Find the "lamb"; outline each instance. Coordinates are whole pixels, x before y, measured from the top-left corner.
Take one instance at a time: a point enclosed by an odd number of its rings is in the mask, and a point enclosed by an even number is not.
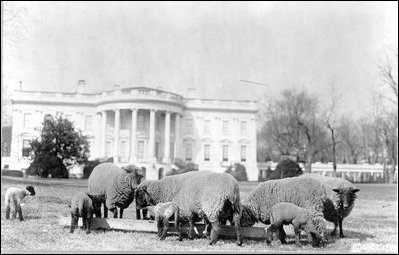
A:
[[[118,217],[117,206],[120,211],[119,215],[122,219],[124,207],[125,209],[133,202],[135,189],[144,176],[141,169],[134,165],[130,165],[120,168],[112,163],[102,163],[94,168],[88,180],[88,194],[89,194],[97,198],[92,201],[97,205],[104,204],[104,217],[107,218],[109,209],[114,214],[114,218]],[[99,211],[97,217],[101,217],[101,211]]]
[[[241,221],[241,225],[245,227],[254,225],[255,223],[260,222],[266,224],[270,224],[270,212],[272,207],[277,204],[283,202],[291,203],[304,208],[316,216],[322,216],[323,203],[326,199],[326,191],[319,181],[309,178],[292,177],[276,180],[271,180],[261,183],[244,198],[242,204],[243,209]],[[278,230],[277,236],[286,236],[283,227],[281,226]]]
[[[354,207],[354,203],[356,199],[356,194],[359,190],[355,185],[348,181],[340,178],[333,177],[329,177],[316,174],[306,174],[301,177],[312,178],[321,182],[321,184],[325,187],[327,194],[327,198],[324,202],[324,207],[323,214],[325,219],[329,221],[334,223],[334,229],[331,233],[332,237],[336,235],[337,225],[340,229],[340,237],[343,238],[345,237],[343,233],[342,224],[343,219],[348,216]]]
[[[94,213],[98,213],[100,207],[92,202],[93,197],[85,192],[80,192],[75,194],[72,198],[71,205],[70,204],[71,210],[71,222],[70,233],[73,233],[78,224],[79,217],[81,217],[83,222],[83,229],[85,229],[88,235],[91,231],[91,221]]]
[[[326,241],[324,236],[325,228],[325,223],[322,217],[314,217],[310,212],[303,208],[298,206],[291,203],[278,203],[271,208],[270,213],[270,220],[271,224],[267,231],[266,241],[269,245],[271,242],[273,233],[280,229],[284,225],[292,224],[294,231],[296,235],[295,242],[297,246],[300,246],[300,233],[303,229],[307,234],[309,242],[311,242],[313,246],[319,246],[319,244]],[[286,244],[285,236],[278,236],[282,244]]]
[[[231,175],[224,173],[217,173],[209,171],[194,171],[172,176],[168,176],[160,180],[148,180],[141,182],[136,191],[136,208],[140,209],[149,205],[154,205],[165,202],[174,202],[180,207],[180,219],[190,222],[189,235],[189,239],[193,238],[194,223],[195,221],[204,219],[208,226],[211,226],[210,241],[210,245],[215,244],[219,235],[220,223],[226,219],[231,219],[234,221],[237,235],[237,244],[242,245],[242,237],[240,220],[242,211],[241,206],[238,182]]]
[[[18,188],[14,187],[11,187],[7,189],[5,195],[6,215],[6,219],[10,219],[10,212],[12,209],[12,218],[16,218],[17,213],[18,213],[20,222],[21,221],[23,221],[23,216],[21,206],[21,201],[27,196],[35,196],[35,191],[33,186],[26,186],[25,189]]]
[[[159,203],[153,208],[154,212],[155,219],[157,223],[158,235],[160,238],[160,240],[165,240],[169,225],[169,220],[173,215],[174,219],[175,226],[178,230],[179,234],[179,241],[182,241],[182,233],[181,222],[179,216],[179,208],[177,204],[171,202],[168,202],[164,203]]]

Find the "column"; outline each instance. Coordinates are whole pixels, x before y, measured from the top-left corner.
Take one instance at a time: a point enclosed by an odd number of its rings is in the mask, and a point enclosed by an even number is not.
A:
[[[136,148],[137,144],[136,140],[137,124],[137,109],[131,109],[131,143],[130,158],[130,162],[132,163],[136,161],[137,161],[137,155]]]
[[[156,162],[155,153],[155,120],[156,122],[155,116],[156,110],[152,109],[150,111],[150,121],[149,140],[149,152],[148,154],[149,162],[154,163]]]
[[[180,151],[179,149],[181,145],[180,142],[180,115],[181,114],[177,113],[175,115],[175,143],[174,152],[175,158],[180,158]]]
[[[95,138],[95,157],[98,158],[102,156],[102,152],[101,149],[102,145],[101,141],[102,137],[102,127],[101,123],[102,121],[101,116],[101,112],[97,112],[96,115]]]
[[[101,156],[104,157],[106,156],[106,127],[107,113],[106,111],[102,111],[101,130]]]
[[[114,152],[113,150],[114,163],[116,163],[120,160],[118,160],[119,154],[119,137],[120,119],[120,109],[116,109],[115,111],[114,109],[115,114],[114,125]]]
[[[169,164],[170,162],[171,164],[170,153],[170,120],[171,114],[168,110],[165,115],[165,133],[164,150],[164,154],[163,163]]]

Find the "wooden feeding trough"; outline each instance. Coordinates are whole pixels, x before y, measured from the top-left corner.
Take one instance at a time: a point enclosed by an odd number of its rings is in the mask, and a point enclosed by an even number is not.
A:
[[[147,220],[118,219],[115,218],[93,218],[91,228],[94,229],[105,229],[116,230],[133,231],[146,232],[157,233],[157,225],[155,221]],[[264,228],[258,227],[242,227],[242,234],[244,238],[257,239],[266,239],[266,232]],[[235,238],[236,234],[234,226],[226,225],[222,225],[220,231],[220,236],[224,237],[228,237]],[[59,225],[64,226],[70,226],[71,222],[71,217],[59,217]],[[205,228],[205,225],[202,223],[196,223],[195,226],[199,234],[201,235]],[[169,226],[169,233],[179,233],[175,227],[172,221]],[[183,233],[188,233],[188,224],[182,226]],[[80,217],[79,219],[78,226],[82,226],[82,221]]]

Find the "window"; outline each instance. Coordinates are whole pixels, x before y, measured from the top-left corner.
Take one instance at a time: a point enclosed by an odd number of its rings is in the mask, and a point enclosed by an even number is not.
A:
[[[28,157],[31,150],[30,142],[31,141],[27,139],[23,139],[23,143],[22,154],[23,157]]]
[[[204,161],[210,161],[210,146],[211,145],[208,144],[204,145]]]
[[[111,155],[111,151],[112,145],[111,141],[107,141],[106,144],[106,157],[112,156]]]
[[[171,118],[170,129],[171,134],[174,134],[176,129],[175,124],[176,126],[176,122],[175,119]]]
[[[143,131],[145,130],[145,126],[144,117],[143,115],[139,115],[137,121],[137,130],[139,131]]]
[[[247,134],[247,122],[245,121],[241,121],[240,130],[241,137],[242,136],[246,136]]]
[[[192,143],[186,143],[185,146],[185,160],[187,161],[191,161],[192,159]]]
[[[72,115],[68,115],[70,114],[66,115],[65,114],[65,119],[66,119],[70,121],[72,121]]]
[[[45,118],[44,116],[45,120],[50,120],[52,117],[52,115],[50,114],[45,114]]]
[[[120,155],[123,159],[124,158],[127,156],[127,152],[126,147],[127,147],[126,145],[126,141],[121,141],[120,144]]]
[[[174,143],[170,143],[170,156],[172,160],[174,157],[174,152],[175,146],[174,148],[175,144]]]
[[[222,149],[223,161],[226,162],[228,161],[229,147],[228,145],[223,145]]]
[[[209,120],[205,120],[204,125],[204,134],[206,135],[210,135],[211,133],[211,121]]]
[[[193,120],[191,119],[187,119],[185,120],[186,124],[185,128],[185,134],[192,134],[193,132]]]
[[[223,128],[222,126],[223,130],[223,135],[228,135],[229,133],[228,125],[228,121],[223,121]]]
[[[93,130],[93,116],[89,115],[85,116],[85,130]]]
[[[127,114],[121,114],[121,127],[119,128],[124,129],[129,129],[129,121],[128,121],[129,119]]]
[[[241,148],[241,162],[246,162],[247,154],[246,156],[247,147],[246,145],[242,145]]]
[[[25,113],[24,116],[24,128],[30,128],[31,122],[31,114],[29,113]]]
[[[143,159],[144,157],[144,141],[138,141],[137,152],[137,158],[139,159]]]
[[[156,125],[155,124],[156,127],[156,131],[160,131],[160,117],[158,116],[157,115],[155,119]]]

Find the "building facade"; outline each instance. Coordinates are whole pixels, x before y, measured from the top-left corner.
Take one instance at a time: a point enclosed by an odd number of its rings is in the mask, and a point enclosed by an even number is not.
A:
[[[27,156],[24,148],[29,147],[29,142],[40,134],[38,130],[46,114],[56,115],[60,114],[74,122],[75,127],[81,130],[83,134],[89,137],[90,150],[92,159],[113,157],[114,163],[118,165],[126,165],[131,163],[146,167],[146,178],[151,179],[158,179],[161,170],[167,171],[176,157],[188,162],[199,164],[199,170],[225,171],[227,167],[237,162],[246,166],[248,178],[254,181],[258,180],[258,171],[256,159],[256,122],[255,115],[258,109],[255,101],[225,100],[219,100],[184,98],[180,95],[162,90],[143,87],[125,88],[116,87],[112,90],[93,93],[81,92],[85,82],[81,81],[75,93],[44,92],[32,91],[15,91],[12,96],[12,114],[13,118],[12,129],[11,156],[19,161],[27,160]]]

